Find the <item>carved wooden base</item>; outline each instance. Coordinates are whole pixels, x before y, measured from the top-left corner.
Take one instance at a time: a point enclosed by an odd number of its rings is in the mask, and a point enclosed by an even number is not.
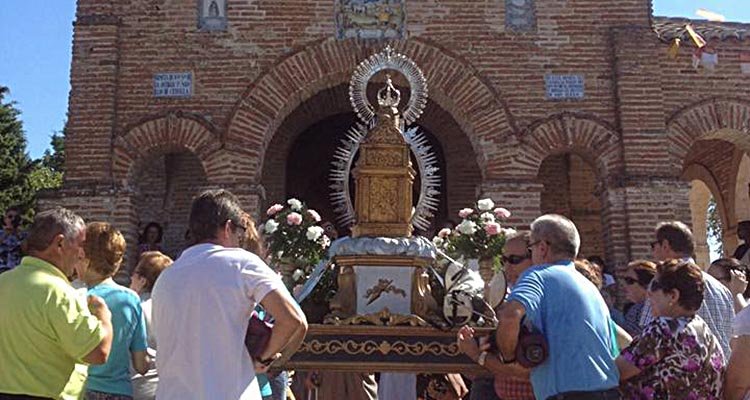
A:
[[[457,329],[445,331],[426,327],[398,326],[340,326],[311,324],[301,348],[282,367],[288,369],[345,371],[350,372],[367,372],[382,371],[427,373],[466,373],[475,375],[488,374],[485,370],[459,351],[456,343]],[[490,328],[474,328],[479,336],[487,335],[494,329]]]

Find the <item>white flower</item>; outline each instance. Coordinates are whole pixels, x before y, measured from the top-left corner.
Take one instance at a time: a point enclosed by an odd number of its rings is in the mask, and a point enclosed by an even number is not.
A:
[[[516,235],[516,230],[512,228],[504,228],[501,230],[504,236]]]
[[[295,198],[291,198],[287,200],[287,202],[290,206],[292,210],[296,211],[300,211],[302,208],[302,202]]]
[[[304,272],[302,269],[296,269],[294,272],[292,277],[294,281],[297,281],[303,278],[304,278],[305,273]]]
[[[322,247],[324,248],[328,248],[326,247],[330,246],[331,242],[328,236],[327,235],[323,235],[322,238]]]
[[[312,226],[307,229],[306,236],[308,240],[315,241],[319,239],[324,232],[324,228],[317,226]]]
[[[444,243],[444,239],[438,236],[435,236],[432,241],[435,246],[441,247]]]
[[[473,222],[469,220],[464,220],[455,228],[461,233],[470,235],[475,233],[477,228],[476,224]]]
[[[480,217],[483,221],[488,222],[495,222],[495,217],[493,213],[489,212],[485,212],[480,215]]]
[[[477,205],[478,209],[482,211],[489,211],[493,209],[495,204],[494,203],[491,198],[488,198],[484,199],[478,200]]]
[[[276,231],[279,225],[274,219],[270,219],[265,223],[264,227],[264,231],[268,234],[271,234]]]

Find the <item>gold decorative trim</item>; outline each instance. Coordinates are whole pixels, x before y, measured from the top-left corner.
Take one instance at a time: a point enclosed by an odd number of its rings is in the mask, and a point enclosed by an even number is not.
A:
[[[333,315],[327,316],[324,322],[326,324],[341,326],[346,325],[365,325],[388,326],[402,326],[404,325],[416,327],[430,327],[430,324],[420,317],[416,315],[409,315],[391,314],[388,308],[385,308],[377,313],[361,315],[356,315],[349,318],[342,319]]]
[[[385,340],[378,342],[371,340],[360,342],[353,340],[339,340],[321,341],[313,338],[313,340],[304,342],[299,351],[319,355],[333,355],[342,352],[351,355],[370,355],[377,353],[384,355],[394,354],[402,356],[421,356],[427,354],[431,354],[435,356],[447,356],[454,357],[460,354],[456,343],[447,344],[438,342],[420,343],[409,343],[399,340],[391,343]]]

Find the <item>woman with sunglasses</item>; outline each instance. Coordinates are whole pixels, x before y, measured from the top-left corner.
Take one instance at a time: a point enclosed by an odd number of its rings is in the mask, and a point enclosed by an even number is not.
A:
[[[748,285],[748,276],[747,267],[734,258],[722,258],[714,261],[708,269],[707,273],[715,278],[726,287],[731,292],[734,303],[735,312],[739,312],[747,306],[747,298],[750,297],[750,285]]]
[[[621,281],[627,300],[633,303],[624,316],[625,321],[623,327],[630,335],[634,336],[640,334],[643,329],[643,324],[640,322],[645,320],[642,315],[647,297],[647,288],[656,273],[656,264],[652,262],[644,260],[637,260],[628,264],[627,268],[620,276]]]
[[[703,301],[705,289],[701,269],[691,262],[679,260],[668,260],[658,264],[655,278],[651,281],[648,292],[654,318],[615,361],[620,373],[621,389],[624,398],[633,399],[649,398],[658,399],[718,399],[722,397],[724,365],[723,353],[717,339],[700,316],[695,315]]]

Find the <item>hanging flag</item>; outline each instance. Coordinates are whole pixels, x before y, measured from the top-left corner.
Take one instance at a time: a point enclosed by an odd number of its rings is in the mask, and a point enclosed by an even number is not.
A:
[[[672,59],[676,59],[678,57],[681,40],[678,38],[674,38],[671,45],[670,46],[667,51],[668,56]]]
[[[686,24],[685,28],[693,41],[696,45],[698,48],[702,48],[706,46],[706,42],[702,37],[701,35],[696,32],[690,24]]]
[[[697,9],[695,13],[697,15],[705,18],[709,21],[718,22],[723,22],[726,20],[725,16],[705,9],[700,8],[702,9]]]

